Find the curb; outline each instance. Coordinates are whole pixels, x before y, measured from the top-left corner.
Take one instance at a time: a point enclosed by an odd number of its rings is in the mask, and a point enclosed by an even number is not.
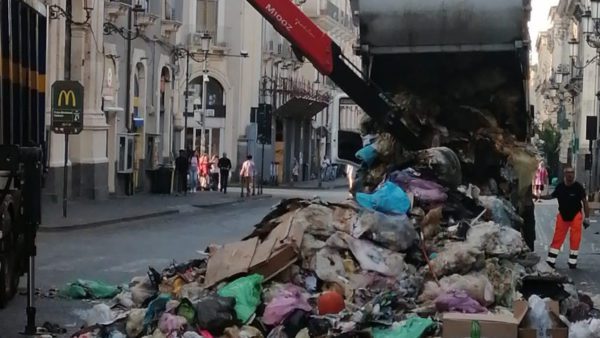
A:
[[[305,187],[299,186],[301,187],[289,186],[263,186],[263,189],[280,190],[332,190],[346,188],[349,186],[347,185],[335,185],[337,186],[323,187],[309,187],[303,186]],[[239,186],[238,186],[234,186],[232,187],[239,188]]]
[[[142,220],[162,217],[181,213],[181,210],[166,210],[157,212],[139,215],[118,218],[100,221],[71,225],[67,226],[49,227],[40,226],[37,232],[48,233],[56,233],[81,230],[97,228],[103,226]],[[205,210],[220,207],[239,204],[248,201],[257,201],[272,198],[271,194],[251,197],[250,199],[241,199],[241,198],[231,201],[219,203],[199,205],[189,204],[190,206]]]

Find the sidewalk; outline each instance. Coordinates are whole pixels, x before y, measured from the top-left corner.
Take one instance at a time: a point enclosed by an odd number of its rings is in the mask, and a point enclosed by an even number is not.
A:
[[[163,216],[193,210],[197,208],[211,208],[239,203],[244,201],[237,190],[233,190],[226,194],[215,192],[205,192],[189,193],[185,196],[150,194],[140,194],[129,197],[117,197],[104,201],[69,201],[67,218],[63,218],[62,209],[62,203],[52,204],[48,203],[43,205],[42,222],[39,230],[43,232],[62,231],[86,228]],[[270,195],[259,195],[248,198],[252,200],[270,198]]]
[[[312,190],[326,190],[335,189],[348,188],[348,180],[344,176],[333,181],[323,182],[319,188],[318,180],[314,180],[298,182],[290,183],[281,183],[277,186],[265,185],[263,189],[289,189]],[[239,188],[239,182],[232,185]]]

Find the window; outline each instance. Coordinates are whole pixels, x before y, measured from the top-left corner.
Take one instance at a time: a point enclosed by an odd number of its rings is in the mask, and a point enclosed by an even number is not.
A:
[[[134,135],[119,135],[119,148],[117,169],[118,173],[133,173],[133,164],[134,150],[133,146],[134,140]]]
[[[217,29],[218,7],[218,0],[198,0],[197,3],[196,32],[208,32],[211,36],[215,37]]]
[[[163,0],[164,19],[167,20],[175,20],[174,17],[175,8],[174,8],[172,0]]]

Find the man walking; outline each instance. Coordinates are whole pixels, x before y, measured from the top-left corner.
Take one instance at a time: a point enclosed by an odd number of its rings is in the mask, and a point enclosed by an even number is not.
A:
[[[550,266],[554,267],[562,245],[568,232],[570,231],[570,253],[568,263],[570,269],[576,269],[582,233],[582,224],[586,229],[589,225],[589,206],[586,197],[586,193],[584,188],[579,182],[575,181],[575,173],[573,167],[566,167],[564,170],[564,181],[558,184],[551,196],[546,196],[542,199],[550,199],[557,198],[559,211],[556,222],[554,235],[548,255],[547,262]],[[582,205],[585,213],[585,220],[582,212]]]
[[[223,152],[223,155],[221,159],[219,159],[218,163],[218,167],[220,171],[220,191],[226,194],[228,185],[229,173],[232,167],[231,161],[227,158],[227,154]]]
[[[243,196],[244,187],[246,187],[247,193],[247,197],[251,196],[250,195],[250,184],[254,176],[255,170],[255,165],[252,159],[252,155],[248,155],[246,161],[242,165],[240,172],[241,184],[242,182],[241,191],[242,198]]]
[[[179,155],[175,161],[175,165],[177,176],[177,194],[182,193],[187,194],[187,178],[189,167],[188,157],[186,155],[186,150],[180,150]]]

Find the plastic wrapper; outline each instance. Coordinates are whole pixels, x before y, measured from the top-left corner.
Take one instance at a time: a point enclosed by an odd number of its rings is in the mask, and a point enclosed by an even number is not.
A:
[[[286,284],[279,292],[266,306],[262,321],[267,325],[273,326],[281,324],[294,310],[298,309],[311,312],[312,308],[308,303],[304,293],[303,289],[291,284]]]
[[[366,146],[359,150],[355,155],[357,159],[358,159],[368,166],[370,166],[374,163],[378,156],[378,152],[376,148],[372,145],[366,145]]]
[[[483,307],[479,302],[470,297],[465,291],[459,290],[450,290],[452,291],[445,292],[441,294],[434,300],[436,308],[439,312],[451,312],[474,313],[487,313],[487,308]]]
[[[254,313],[261,302],[262,283],[264,279],[261,275],[255,274],[240,278],[226,285],[218,291],[219,296],[224,297],[231,297],[235,298],[235,310],[238,318],[242,323],[246,323]]]
[[[430,281],[425,284],[424,289],[418,300],[422,302],[434,301],[440,294],[454,290],[460,290],[464,291],[472,298],[476,300],[483,306],[490,306],[495,300],[495,298],[493,286],[486,276],[482,274],[473,274],[463,275],[456,274],[439,279],[440,286],[435,282]]]
[[[378,272],[384,275],[394,277],[399,277],[406,269],[406,265],[404,261],[404,255],[379,247],[367,241],[357,239],[349,235],[342,233],[338,233],[348,244],[349,248],[363,270]]]
[[[523,223],[523,219],[518,215],[514,207],[507,200],[494,196],[480,196],[479,200],[485,208],[491,211],[492,215],[492,220],[496,223],[505,226],[511,227],[515,229],[520,229]]]
[[[160,318],[159,323],[159,328],[162,332],[166,334],[170,334],[173,332],[180,331],[187,323],[186,318],[179,316],[173,315],[169,313],[163,313]]]
[[[387,181],[372,194],[362,193],[356,193],[356,199],[359,205],[367,209],[382,212],[388,214],[405,214],[410,208],[410,200],[404,191],[394,183]]]
[[[106,304],[95,304],[91,309],[87,310],[81,310],[75,311],[75,314],[81,318],[82,320],[86,322],[87,326],[90,326],[98,324],[106,325],[112,323],[116,318],[116,316]]]
[[[95,299],[101,299],[112,298],[120,293],[120,288],[116,286],[110,285],[100,281],[86,280],[79,279],[74,282],[70,283],[60,292],[62,296],[75,299],[84,299],[88,298]]]
[[[378,328],[373,330],[373,338],[410,338],[421,337],[431,328],[435,326],[434,322],[429,318],[412,317],[408,319],[404,322],[399,325],[393,327],[388,329],[380,329]]]
[[[356,223],[353,227],[352,231],[352,235],[357,238],[366,237],[388,249],[399,252],[404,252],[410,248],[417,239],[418,236],[411,220],[405,215],[388,215],[378,212],[364,212],[359,215]]]
[[[419,178],[417,172],[411,169],[407,169],[402,171],[396,171],[390,174],[389,180],[400,186],[405,192],[414,194],[415,200],[424,205],[438,205],[445,202],[448,197],[445,192],[446,190],[443,186],[435,182]]]
[[[142,333],[143,329],[143,323],[146,311],[146,309],[132,309],[129,314],[127,319],[126,326],[126,332],[129,337],[138,337]]]
[[[569,328],[569,338],[600,338],[600,319],[592,319],[573,323]]]

